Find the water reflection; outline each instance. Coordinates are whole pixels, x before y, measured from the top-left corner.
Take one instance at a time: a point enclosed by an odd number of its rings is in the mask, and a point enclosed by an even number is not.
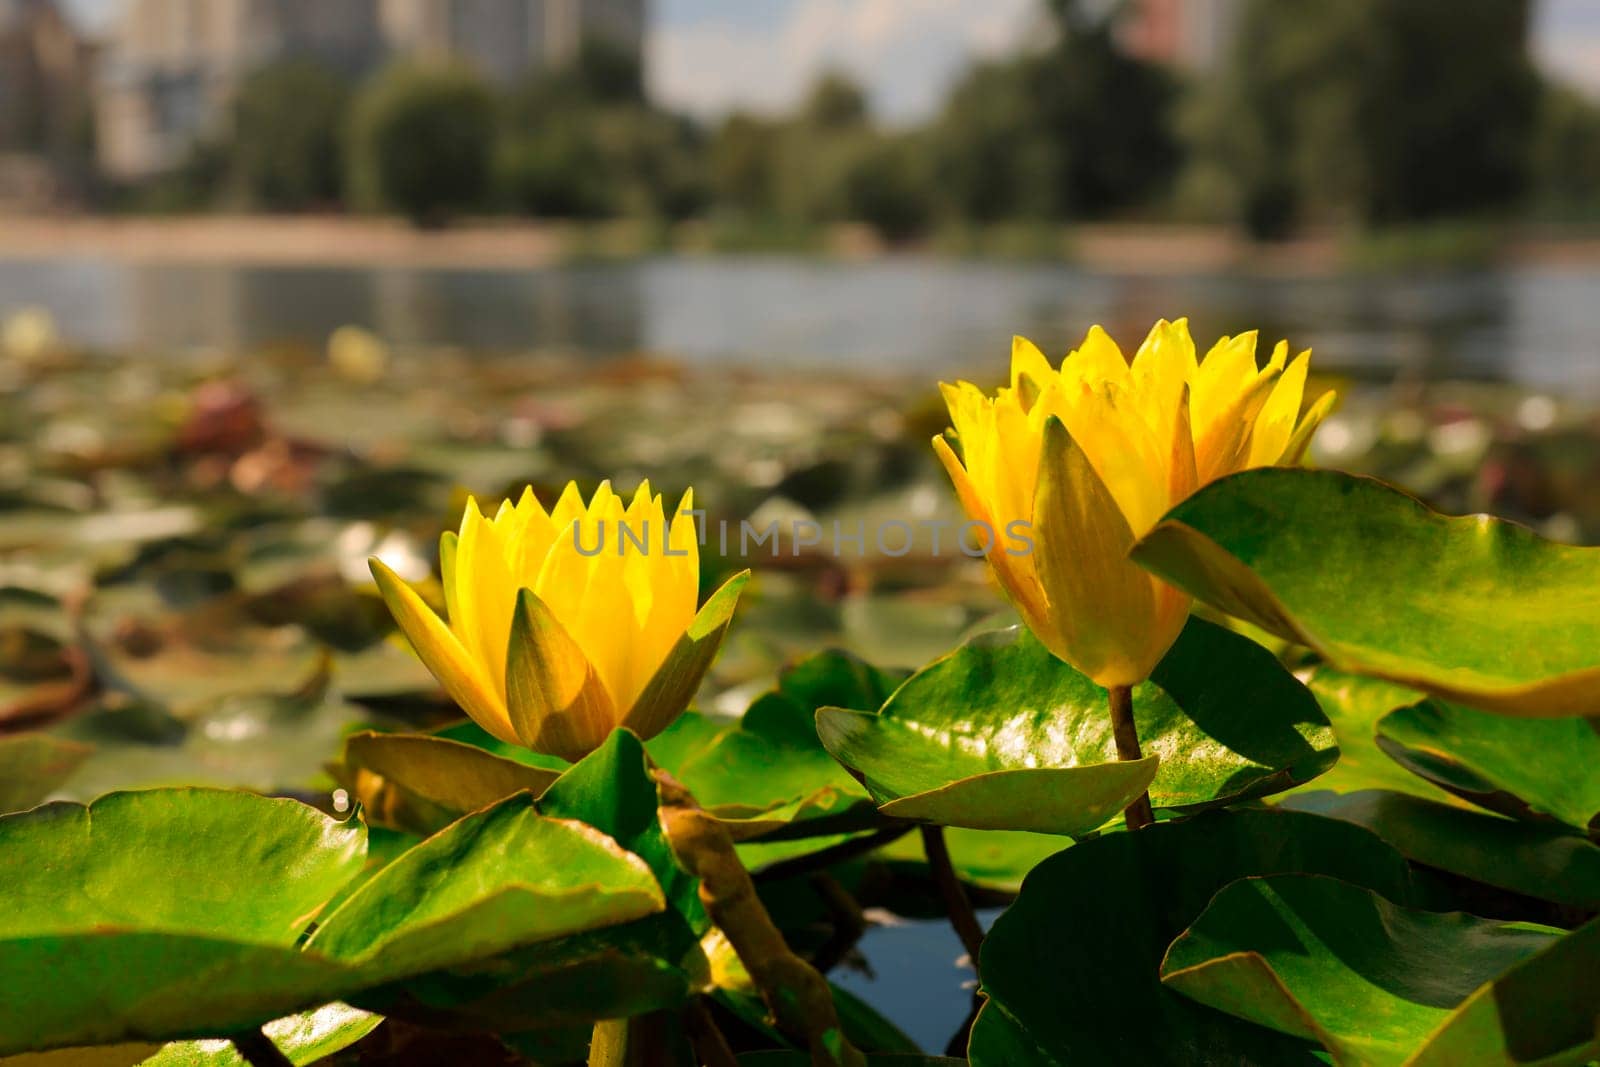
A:
[[[1600,393],[1600,338],[1589,327],[1590,305],[1600,288],[1600,266],[1404,276],[1110,275],[1059,265],[892,259],[853,265],[783,257],[707,259],[665,257],[614,264],[584,264],[524,271],[461,271],[380,267],[369,269],[126,265],[77,260],[0,262],[0,312],[32,302],[51,307],[71,338],[91,345],[145,349],[246,348],[280,341],[318,343],[339,324],[362,323],[399,343],[510,351],[561,347],[605,354],[647,350],[696,361],[946,371],[991,365],[1013,332],[1027,332],[1051,350],[1063,349],[1093,320],[1134,339],[1158,316],[1187,310],[1202,338],[1251,327],[1318,349],[1320,368],[1369,375],[1505,379]]]

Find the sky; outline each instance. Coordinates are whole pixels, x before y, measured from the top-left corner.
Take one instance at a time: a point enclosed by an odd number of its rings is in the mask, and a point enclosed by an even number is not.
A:
[[[794,105],[819,73],[839,69],[866,86],[875,111],[890,122],[913,122],[932,114],[952,81],[972,58],[1010,51],[1035,28],[1039,0],[651,0],[653,17],[647,60],[651,91],[660,103],[711,118],[735,109],[776,112]],[[1544,68],[1600,97],[1600,0],[1541,0],[1534,47]],[[65,0],[87,23],[102,27],[122,0]]]

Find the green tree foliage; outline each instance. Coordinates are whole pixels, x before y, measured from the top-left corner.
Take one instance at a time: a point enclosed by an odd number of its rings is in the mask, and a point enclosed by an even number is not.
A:
[[[451,214],[484,206],[489,195],[496,126],[496,105],[489,89],[472,73],[456,68],[399,66],[384,72],[363,91],[355,106],[351,131],[351,186],[358,205],[397,211],[418,222],[433,223]]]
[[[1312,0],[1246,0],[1232,54],[1197,107],[1195,153],[1251,231],[1264,236],[1282,233],[1298,221],[1352,218],[1371,225],[1483,212],[1513,203],[1523,190],[1537,98],[1537,82],[1526,55],[1527,0],[1351,0],[1331,5]]]
[[[1006,218],[1098,217],[1148,203],[1168,189],[1181,159],[1171,123],[1178,87],[1164,70],[1124,53],[1116,40],[1114,15],[1091,15],[1074,3],[1055,3],[1056,38],[1045,50],[975,67],[953,92],[936,129],[935,148],[939,181],[955,214],[984,221]]]
[[[514,210],[547,217],[591,218],[627,214],[680,219],[701,209],[705,202],[704,154],[697,130],[686,120],[649,106],[643,99],[638,64],[608,48],[588,48],[573,69],[535,76],[511,94],[499,142],[496,179],[502,201]]]
[[[1534,205],[1539,211],[1557,218],[1590,218],[1600,216],[1600,107],[1578,94],[1565,88],[1553,87],[1546,90],[1541,102],[1539,123],[1532,156]]]
[[[344,131],[349,117],[350,91],[344,81],[324,67],[311,62],[297,61],[267,66],[247,78],[238,91],[233,104],[233,137],[229,150],[233,180],[249,203],[273,210],[298,209],[334,203],[339,199],[343,180]]]

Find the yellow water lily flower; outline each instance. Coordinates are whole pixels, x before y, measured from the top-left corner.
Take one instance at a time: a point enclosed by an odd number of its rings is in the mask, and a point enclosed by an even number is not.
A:
[[[1288,361],[1288,345],[1281,341],[1263,369],[1256,364],[1256,332],[1221,340],[1199,361],[1185,320],[1156,324],[1130,363],[1106,332],[1096,325],[1057,370],[1029,340],[1014,340],[1010,383],[991,398],[969,382],[941,386],[953,421],[953,442],[942,435],[933,442],[970,519],[989,526],[988,553],[994,572],[1029,627],[1052,652],[1104,686],[1129,686],[1146,679],[1183,629],[1190,599],[1127,560],[1129,550],[1170,508],[1211,480],[1246,468],[1297,463],[1335,398],[1327,393],[1301,418],[1310,352]]]
[[[403,632],[440,684],[482,728],[503,741],[575,761],[599,746],[617,726],[627,727],[647,739],[661,732],[687,707],[720,646],[749,572],[731,578],[697,611],[699,559],[691,489],[670,519],[646,481],[627,504],[604,482],[586,505],[574,482],[547,513],[529,487],[514,506],[507,500],[490,519],[469,499],[458,533],[444,533],[440,552],[448,625],[409,586],[378,559],[369,562],[380,591]]]

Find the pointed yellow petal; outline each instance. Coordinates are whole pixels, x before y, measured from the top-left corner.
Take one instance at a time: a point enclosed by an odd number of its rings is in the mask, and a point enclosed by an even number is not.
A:
[[[1196,427],[1196,456],[1200,486],[1227,474],[1242,470],[1248,458],[1251,432],[1256,419],[1278,380],[1278,372],[1266,372],[1257,377],[1241,392],[1229,398],[1230,402],[1214,412],[1208,428]]]
[[[1307,351],[1299,355],[1284,371],[1258,415],[1252,432],[1247,466],[1258,467],[1277,463],[1287,447],[1300,414],[1310,355]],[[1275,355],[1274,364],[1281,367],[1283,362]],[[1280,351],[1286,351],[1286,346],[1281,346]]]
[[[506,638],[509,633],[518,585],[512,575],[498,531],[479,512],[475,501],[469,499],[455,551],[454,573],[456,594],[451,607],[460,609],[462,626],[458,632],[466,649],[483,663],[486,676],[497,679],[504,677]]]
[[[460,642],[411,587],[379,560],[371,559],[369,565],[384,601],[420,658],[446,691],[469,716],[493,736],[508,743],[517,744],[518,738],[496,686],[491,684],[478,661],[469,655]]]
[[[1284,451],[1277,461],[1278,465],[1289,466],[1298,465],[1303,462],[1305,454],[1317,429],[1335,406],[1337,401],[1337,394],[1331,391],[1324,394],[1315,402],[1293,434]]]
[[[1078,402],[1069,406],[1061,421],[1094,468],[1100,481],[1111,494],[1131,528],[1140,534],[1152,527],[1168,509],[1168,491],[1171,439],[1158,440],[1130,390],[1102,382],[1096,387],[1085,386]]]
[[[1126,558],[1135,538],[1119,507],[1084,454],[1058,419],[1047,422],[1035,514],[1035,564],[1057,628],[1053,652],[1101,685],[1132,685],[1144,680],[1177,636],[1159,610],[1157,581]]]
[[[1194,374],[1191,383],[1191,421],[1199,442],[1215,431],[1216,424],[1231,412],[1236,398],[1248,390],[1259,377],[1255,359],[1257,333],[1252,331],[1235,338],[1223,338],[1210,350]]]
[[[1062,368],[1062,374],[1087,382],[1111,381],[1122,385],[1129,380],[1129,367],[1119,347],[1101,326],[1096,325],[1091,327],[1079,348],[1069,355]]]
[[[1007,523],[996,524],[985,502],[971,481],[966,471],[946,440],[941,436],[933,438],[933,447],[951,479],[964,511],[972,521],[988,523],[996,535],[996,543],[992,545],[988,557],[996,578],[1029,627],[1038,634],[1050,626],[1047,604],[1034,572],[1033,553],[1012,555],[1006,550],[1018,548],[1015,540],[1008,538]]]
[[[531,749],[576,761],[603,744],[618,721],[614,706],[583,652],[548,608],[532,591],[524,589],[519,593],[508,647],[506,683],[510,721],[522,743]]]
[[[741,593],[751,574],[747,569],[731,578],[713,594],[676,641],[631,708],[624,713],[621,723],[646,740],[662,732],[688,707],[716,656],[731,621]]]
[[[1025,376],[1032,379],[1036,386],[1042,386],[1055,372],[1049,361],[1034,343],[1024,337],[1014,336],[1012,347],[1011,370],[1010,382],[1013,389],[1018,389],[1020,381]]]

